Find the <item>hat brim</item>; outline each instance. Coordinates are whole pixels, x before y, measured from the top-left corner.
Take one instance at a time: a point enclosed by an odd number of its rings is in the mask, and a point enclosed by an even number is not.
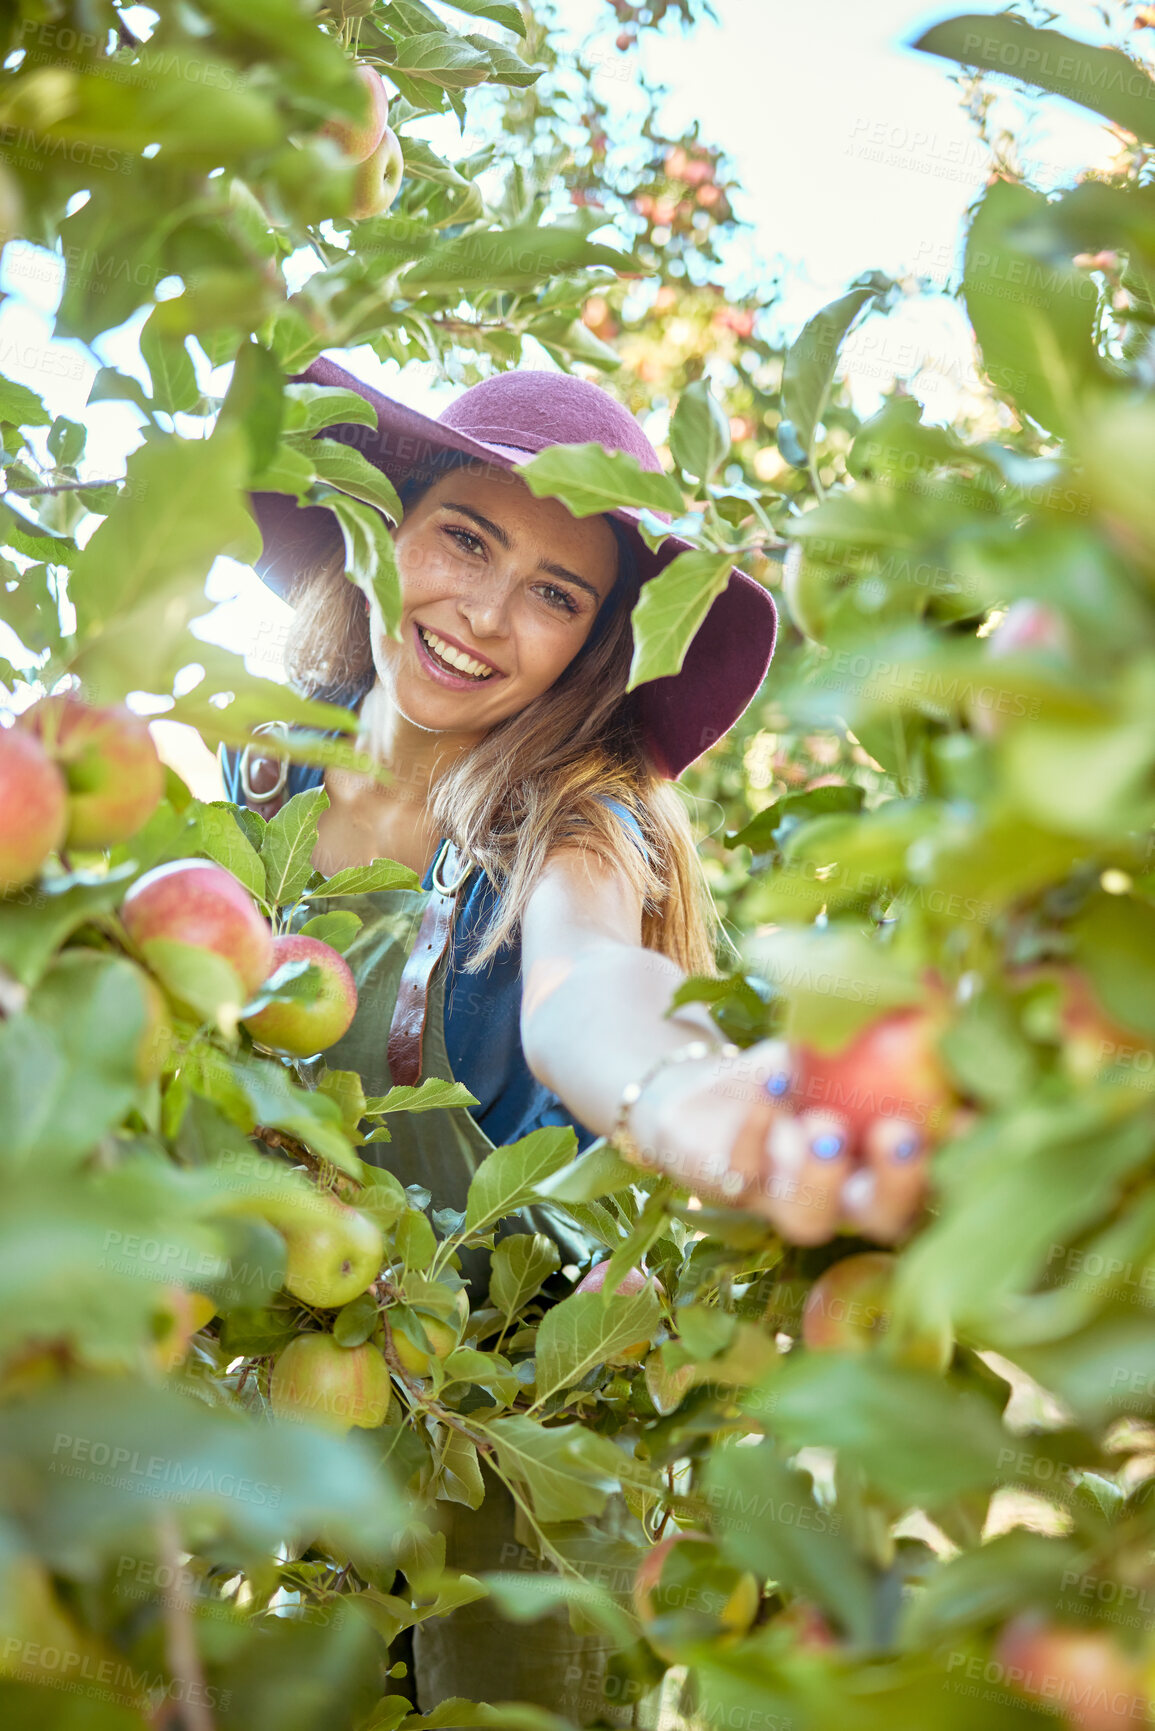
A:
[[[636,693],[648,747],[660,773],[673,780],[736,723],[760,689],[772,659],[777,633],[777,612],[769,591],[735,566],[726,587],[716,598],[688,648],[680,673],[647,682]],[[377,427],[347,423],[326,427],[323,436],[354,446],[399,489],[450,450],[508,472],[537,454],[532,450],[483,441],[414,410],[359,380],[331,360],[322,357],[301,377],[308,382],[357,392],[376,413]],[[292,605],[296,584],[341,548],[341,536],[333,514],[323,506],[300,506],[290,494],[256,493],[250,497],[264,546],[255,568],[269,586]],[[623,524],[630,538],[642,584],[655,576],[691,544],[672,534],[653,550],[639,533],[639,511],[624,507],[607,513]]]

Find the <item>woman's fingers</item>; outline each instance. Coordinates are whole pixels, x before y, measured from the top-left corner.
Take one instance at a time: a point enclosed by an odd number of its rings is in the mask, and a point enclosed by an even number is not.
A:
[[[893,1243],[905,1234],[922,1205],[925,1196],[930,1143],[918,1126],[904,1119],[879,1119],[868,1125],[861,1138],[860,1162],[843,1187],[842,1205],[845,1218],[860,1235],[884,1243]]]
[[[746,1203],[768,1217],[783,1237],[800,1244],[825,1243],[833,1234],[838,1223],[844,1184],[852,1169],[849,1131],[844,1121],[834,1113],[810,1111],[795,1116],[784,1112],[774,1118],[765,1139],[766,1173],[760,1194]]]

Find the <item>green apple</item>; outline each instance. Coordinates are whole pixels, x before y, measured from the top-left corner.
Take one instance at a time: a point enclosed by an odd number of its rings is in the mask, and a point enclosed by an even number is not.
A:
[[[320,1308],[335,1308],[345,1305],[368,1289],[379,1273],[385,1256],[384,1238],[378,1225],[355,1209],[334,1200],[320,1202],[317,1213],[306,1225],[294,1223],[282,1228],[287,1254],[284,1288],[307,1305]]]
[[[341,954],[319,939],[297,934],[279,936],[273,940],[272,973],[290,962],[305,961],[319,970],[321,986],[313,998],[270,1003],[243,1021],[248,1031],[260,1044],[294,1057],[309,1057],[328,1048],[343,1036],[351,1024],[357,1008],[357,994],[353,974]]]
[[[270,1399],[273,1410],[279,1418],[313,1423],[343,1433],[353,1427],[376,1428],[386,1422],[392,1398],[390,1374],[379,1348],[370,1341],[345,1349],[328,1333],[306,1333],[294,1338],[275,1360],[270,1383]]]

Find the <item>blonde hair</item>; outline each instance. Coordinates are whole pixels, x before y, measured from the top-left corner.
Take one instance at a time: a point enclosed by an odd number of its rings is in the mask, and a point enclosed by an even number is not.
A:
[[[603,607],[615,606],[556,682],[522,711],[501,722],[439,778],[429,808],[442,833],[472,858],[502,892],[465,970],[476,973],[518,932],[521,914],[548,855],[559,846],[578,843],[620,868],[642,899],[642,945],[670,957],[685,973],[716,977],[721,923],[706,882],[688,814],[674,786],[657,773],[646,753],[634,695],[625,691],[632,654],[631,598],[629,546],[610,519],[619,541],[619,579]],[[286,672],[297,690],[356,706],[375,681],[370,627],[361,592],[346,578],[343,554],[337,550],[329,561],[300,579],[294,595],[296,611],[286,650]],[[603,796],[618,800],[635,816],[648,851],[647,862]]]

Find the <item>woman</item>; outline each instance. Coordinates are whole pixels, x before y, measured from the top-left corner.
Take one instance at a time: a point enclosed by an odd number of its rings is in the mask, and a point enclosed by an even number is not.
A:
[[[436,1207],[461,1207],[469,1174],[486,1151],[549,1124],[573,1124],[581,1148],[600,1135],[696,1192],[759,1211],[786,1237],[815,1244],[843,1225],[886,1240],[899,1232],[921,1192],[923,1159],[891,1159],[894,1125],[872,1126],[857,1147],[833,1114],[789,1111],[789,1052],[776,1040],[737,1053],[699,1004],[664,1014],[686,973],[714,973],[717,923],[682,805],[669,783],[737,720],[762,684],[773,649],[776,619],[769,593],[737,570],[708,613],[678,674],[625,693],[632,650],[630,614],[640,588],[685,545],[672,536],[652,553],[628,510],[576,520],[558,500],[534,497],[512,468],[546,446],[594,441],[658,471],[660,458],[631,417],[597,386],[557,374],[508,373],[468,390],[435,422],[390,400],[323,360],[304,378],[355,392],[372,407],[377,425],[330,428],[324,435],[355,446],[399,487],[406,514],[394,537],[403,598],[399,641],[387,635],[378,612],[347,579],[331,513],[268,494],[255,501],[265,540],[261,574],[298,608],[289,671],[298,687],[357,709],[360,745],[393,772],[390,785],[329,769],[315,865],[327,874],[384,856],[423,872],[422,890],[350,899],[365,923],[348,956],[360,983],[359,1016],[328,1061],[361,1072],[371,1093],[430,1075],[456,1076],[479,1100],[471,1112],[413,1115],[378,1154],[404,1181],[425,1183]],[[586,1656],[575,1661],[562,1624],[542,1670],[543,1625],[517,1656],[534,1674],[515,1674],[508,1640],[494,1685],[483,1672],[495,1635],[447,1619],[419,1633],[417,1667],[423,1707],[449,1694],[540,1700],[575,1716],[590,1710]],[[268,813],[323,773],[254,757],[227,765],[231,794]],[[460,1510],[458,1567],[500,1566],[492,1523],[500,1500],[488,1498],[476,1517]],[[589,1248],[543,1211],[527,1223],[552,1232],[570,1263],[588,1260]]]

